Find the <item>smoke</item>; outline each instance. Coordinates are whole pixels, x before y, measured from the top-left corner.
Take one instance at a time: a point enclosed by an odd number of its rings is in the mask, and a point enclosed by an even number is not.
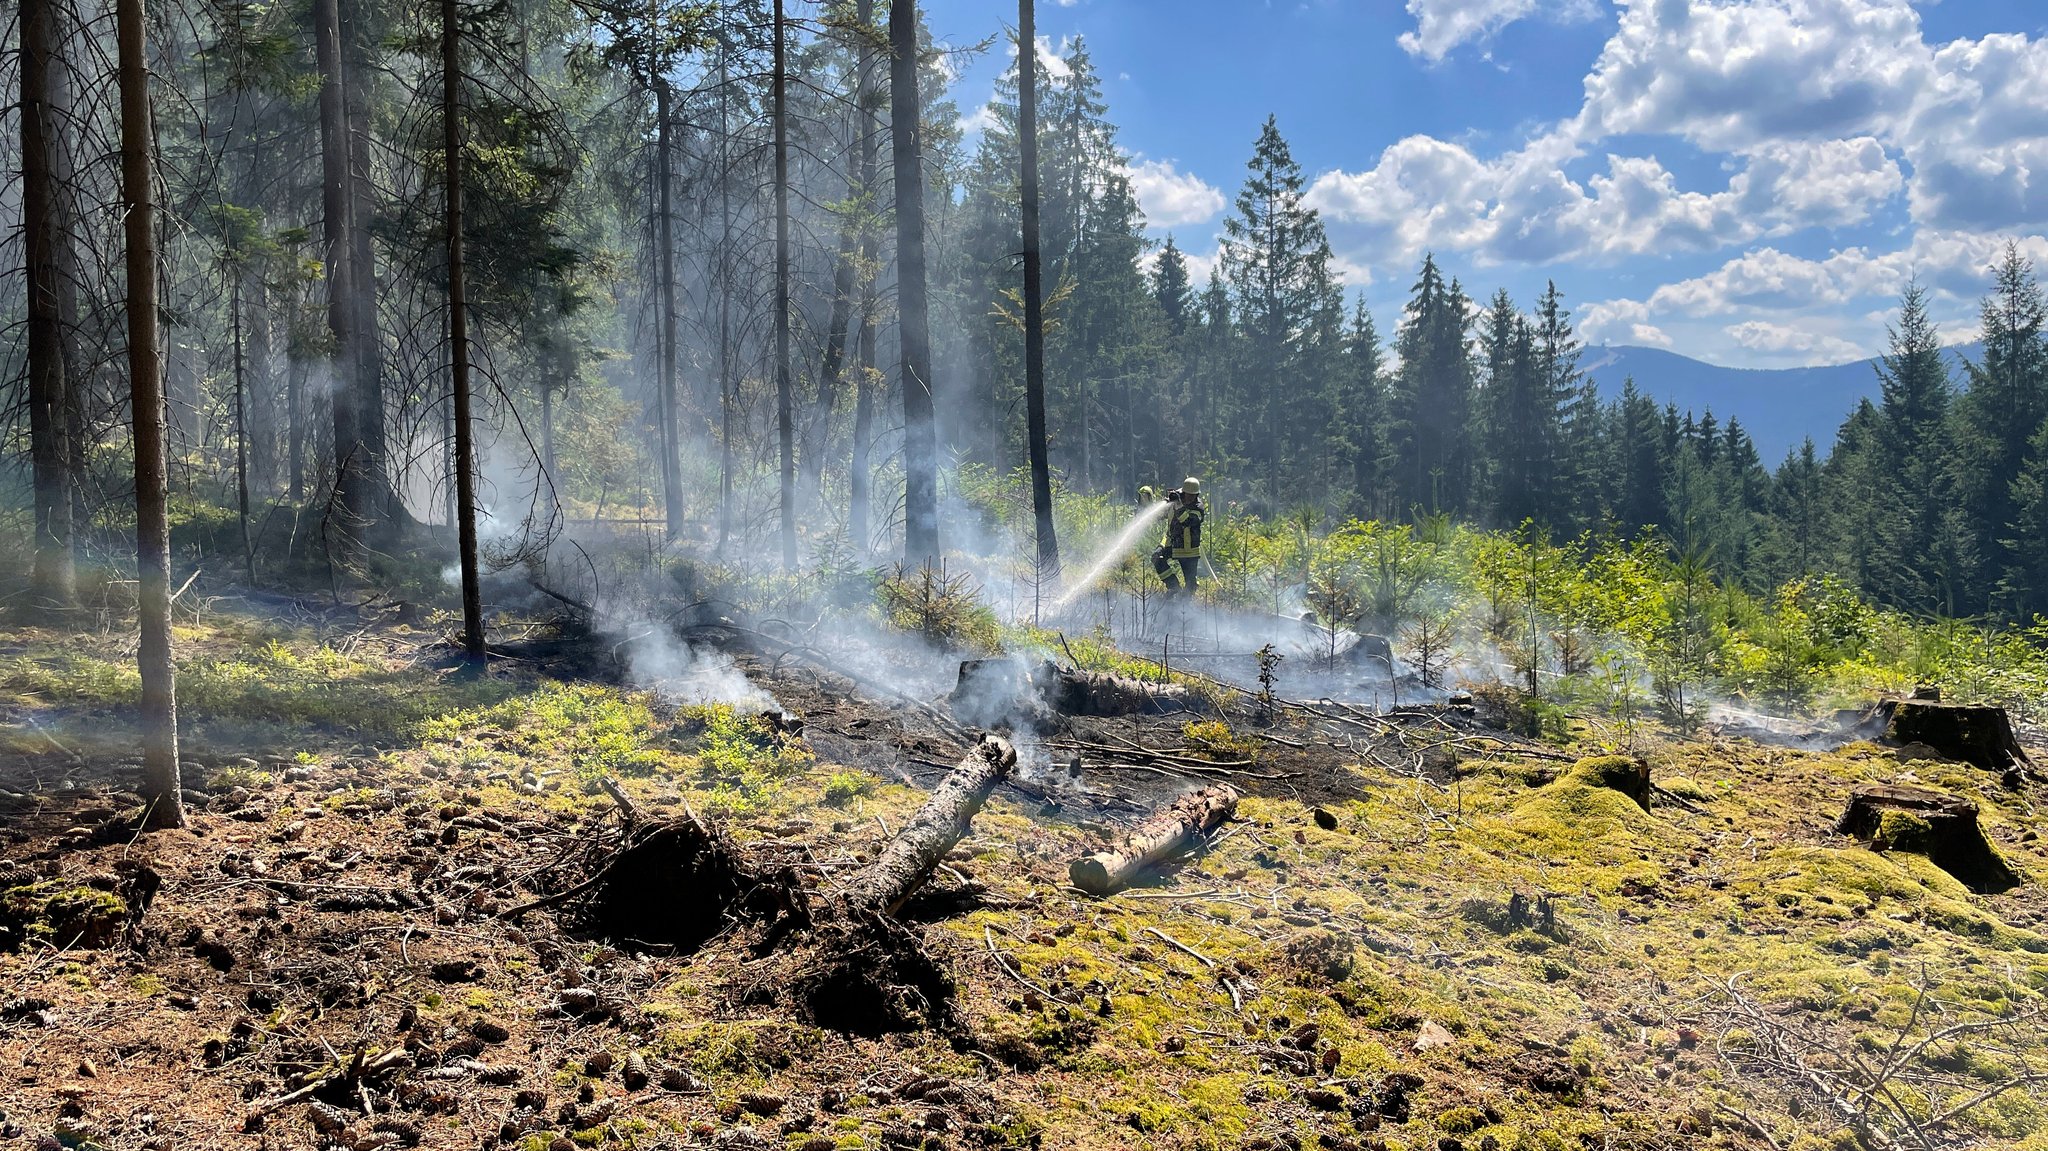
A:
[[[669,707],[727,705],[747,715],[779,709],[775,697],[752,682],[730,657],[715,649],[693,646],[671,637],[665,628],[649,624],[635,629],[625,645],[629,684],[654,693]]]

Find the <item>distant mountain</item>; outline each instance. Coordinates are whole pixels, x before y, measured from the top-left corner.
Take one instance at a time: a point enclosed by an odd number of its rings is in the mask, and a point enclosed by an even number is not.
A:
[[[1586,348],[1580,368],[1595,380],[1604,400],[1619,398],[1625,379],[1634,378],[1638,390],[1659,402],[1701,415],[1709,409],[1724,426],[1731,417],[1739,421],[1756,443],[1765,466],[1773,469],[1808,436],[1824,456],[1839,428],[1861,399],[1879,395],[1880,385],[1874,359],[1829,366],[1786,369],[1742,369],[1717,366],[1668,351],[1640,346],[1615,345]],[[1947,348],[1952,381],[1960,390],[1966,379],[1962,362],[1981,359],[1982,345],[1974,343]]]

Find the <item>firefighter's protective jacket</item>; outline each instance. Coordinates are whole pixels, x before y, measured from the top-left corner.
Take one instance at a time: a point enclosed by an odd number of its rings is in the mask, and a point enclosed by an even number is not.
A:
[[[1176,503],[1168,511],[1165,545],[1174,559],[1188,559],[1200,557],[1201,552],[1201,534],[1205,512],[1199,503],[1191,506]]]

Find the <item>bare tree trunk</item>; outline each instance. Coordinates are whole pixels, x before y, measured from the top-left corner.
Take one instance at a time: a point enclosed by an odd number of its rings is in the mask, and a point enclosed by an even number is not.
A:
[[[831,312],[811,418],[800,455],[800,489],[820,494],[831,423],[842,379],[855,284],[855,260],[858,250],[856,223],[850,219],[842,225],[835,267]],[[849,201],[859,195],[857,179],[848,178]]]
[[[896,205],[899,332],[901,347],[900,382],[905,419],[905,562],[914,565],[938,559],[940,552],[937,500],[935,412],[933,400],[925,248],[917,5],[914,0],[898,0],[890,5],[892,151]]]
[[[359,459],[356,470],[359,481],[358,512],[365,531],[396,521],[402,509],[387,470],[389,457],[382,375],[382,349],[378,331],[378,294],[371,225],[375,210],[370,156],[371,128],[369,101],[369,30],[361,26],[366,0],[343,0],[341,32],[345,80],[342,87],[346,126],[349,209],[346,216],[351,247],[349,293],[352,312],[353,364]]]
[[[288,477],[290,499],[295,503],[305,500],[305,476],[306,418],[304,392],[306,365],[302,357],[292,356],[287,368],[286,400]]]
[[[719,182],[722,226],[718,252],[718,308],[720,383],[720,494],[717,550],[722,556],[729,542],[733,526],[734,414],[735,402],[730,332],[732,211],[729,112],[729,48],[722,30],[719,53],[720,155]]]
[[[865,561],[870,552],[870,455],[877,365],[878,243],[874,219],[878,199],[876,186],[879,121],[876,112],[880,94],[875,85],[876,41],[880,31],[874,25],[874,0],[856,0],[856,22],[861,39],[858,122],[860,131],[857,165],[862,210],[861,229],[862,277],[858,338],[854,426],[852,432],[849,487],[848,536],[857,556]]]
[[[319,97],[323,186],[323,244],[326,263],[327,319],[334,346],[334,366],[329,388],[332,433],[330,456],[334,487],[332,503],[342,520],[330,542],[345,555],[352,550],[364,516],[363,448],[360,442],[353,298],[353,246],[350,223],[353,200],[350,190],[351,170],[345,102],[339,0],[314,0],[316,62],[322,79]]]
[[[230,288],[231,332],[234,383],[234,411],[238,524],[244,552],[245,574],[252,588],[256,582],[250,528],[249,465],[247,408],[247,380],[242,317],[241,268],[233,267]]]
[[[1037,549],[1037,579],[1034,586],[1058,582],[1060,563],[1053,512],[1047,441],[1045,390],[1045,348],[1040,240],[1040,221],[1037,125],[1037,72],[1034,0],[1019,0],[1019,134],[1021,165],[1021,198],[1028,450],[1031,473]]]
[[[276,490],[278,430],[277,396],[275,388],[275,328],[270,291],[259,273],[250,272],[243,286],[243,298],[248,305],[246,343],[250,382],[248,413],[250,450],[249,463],[250,484],[253,490],[266,498]]]
[[[480,664],[485,658],[485,639],[479,577],[474,481],[475,469],[471,407],[463,217],[463,180],[460,93],[459,26],[457,0],[441,0],[441,60],[443,71],[443,129],[449,322],[454,430],[456,504],[462,589],[464,653],[469,661]]]
[[[125,215],[128,359],[133,416],[138,560],[139,662],[144,759],[142,793],[147,803],[144,826],[153,830],[184,825],[180,788],[174,674],[170,621],[170,556],[161,347],[158,323],[156,222],[152,183],[150,103],[142,0],[117,0],[116,14],[121,122],[122,198]]]
[[[676,285],[674,262],[672,170],[674,161],[671,125],[671,91],[666,77],[655,78],[657,98],[657,185],[659,201],[657,236],[659,251],[661,349],[659,393],[660,420],[664,444],[661,468],[666,531],[671,539],[681,535],[685,527],[680,468],[680,425],[677,394],[677,340]]]
[[[35,545],[32,591],[38,603],[65,606],[75,599],[75,566],[73,536],[73,452],[81,449],[71,441],[68,411],[71,388],[62,303],[64,263],[59,250],[71,241],[57,179],[62,126],[50,99],[54,73],[64,67],[55,0],[24,0],[20,9],[23,215],[27,256],[27,359],[30,447],[34,495]]]
[[[776,218],[775,293],[775,326],[779,451],[780,539],[784,571],[793,571],[797,563],[795,509],[794,398],[790,359],[790,249],[789,244],[786,34],[783,0],[775,0],[772,89],[774,145],[774,195]]]

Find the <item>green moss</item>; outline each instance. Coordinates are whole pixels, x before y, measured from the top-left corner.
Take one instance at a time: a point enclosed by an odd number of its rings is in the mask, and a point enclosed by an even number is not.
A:
[[[877,782],[872,776],[864,772],[848,770],[835,772],[827,779],[823,793],[823,801],[830,806],[844,806],[856,798],[872,794]]]
[[[1881,813],[1873,845],[1880,850],[1892,850],[1924,852],[1930,840],[1931,827],[1925,819],[1915,813],[1888,808]]]
[[[1445,1110],[1438,1115],[1436,1121],[1438,1128],[1447,1134],[1456,1135],[1469,1134],[1491,1124],[1486,1112],[1474,1107],[1462,1106]]]
[[[63,947],[100,948],[115,942],[128,918],[130,908],[118,894],[88,886],[71,884],[63,881],[49,881],[6,889],[0,896],[0,950],[16,949],[27,941]]]

